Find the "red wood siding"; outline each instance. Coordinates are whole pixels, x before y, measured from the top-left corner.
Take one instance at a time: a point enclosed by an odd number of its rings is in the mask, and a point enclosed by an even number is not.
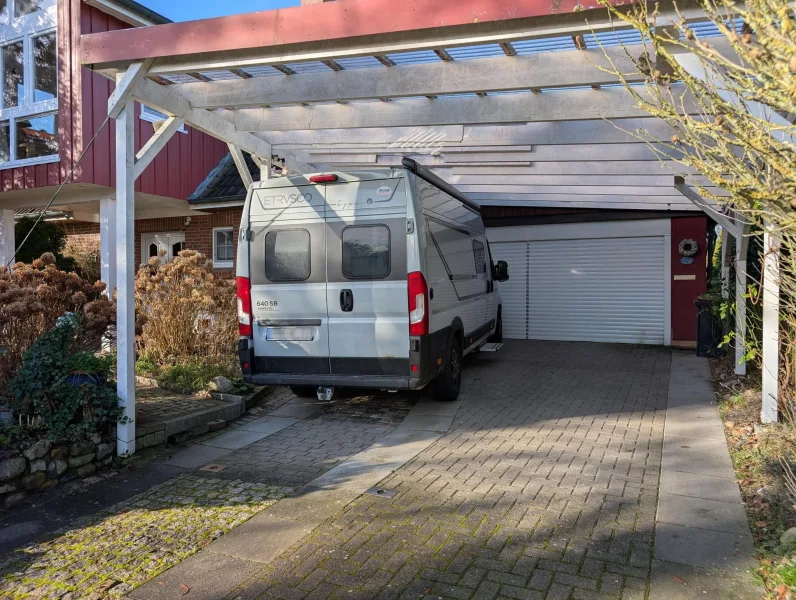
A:
[[[81,33],[94,33],[127,29],[129,25],[78,0],[59,0],[59,85],[62,147],[69,150],[68,161],[77,161],[84,143],[90,141],[107,116],[107,101],[115,86],[112,81],[80,66],[77,57]],[[135,191],[156,195],[185,199],[190,195],[227,152],[226,144],[187,126],[187,135],[178,131],[136,182]],[[74,181],[115,187],[115,123],[112,119],[102,130],[75,173]],[[136,150],[140,149],[154,132],[152,124],[140,118],[141,106],[135,104],[135,130]],[[65,152],[61,158],[68,158]]]
[[[707,291],[707,219],[704,215],[695,217],[677,218],[671,219],[672,307],[672,342],[696,341],[696,309],[693,301]],[[692,239],[698,242],[699,250],[694,257],[694,264],[684,266],[680,261],[682,257],[679,252],[679,243],[685,239]],[[677,275],[695,276],[694,280],[674,280]]]

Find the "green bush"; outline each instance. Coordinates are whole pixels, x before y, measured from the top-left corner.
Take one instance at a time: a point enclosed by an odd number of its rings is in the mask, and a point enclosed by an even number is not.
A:
[[[234,383],[238,382],[242,383],[242,377],[237,357],[231,355],[228,359],[218,358],[201,360],[184,358],[176,361],[172,364],[159,364],[148,355],[144,355],[137,360],[136,371],[139,375],[151,377],[170,387],[187,389],[193,391],[200,391],[206,389],[210,381],[217,376],[223,376],[229,379]]]
[[[121,420],[123,414],[114,385],[104,380],[112,371],[113,359],[89,356],[90,352],[75,350],[82,330],[81,318],[72,314],[58,320],[56,326],[36,340],[23,356],[23,364],[11,380],[9,387],[12,397],[12,406],[18,414],[39,417],[47,437],[54,441],[77,441],[87,439],[94,435],[109,433],[109,428]],[[80,371],[99,376],[93,384],[74,385],[69,379],[70,374]]]
[[[62,254],[67,242],[67,235],[65,231],[52,222],[42,220],[34,227],[36,219],[27,217],[18,221],[15,226],[15,238],[19,244],[32,231],[30,236],[22,247],[17,251],[15,262],[31,263],[42,255],[49,252],[54,255],[57,268],[64,271],[74,271],[76,266],[74,258]]]

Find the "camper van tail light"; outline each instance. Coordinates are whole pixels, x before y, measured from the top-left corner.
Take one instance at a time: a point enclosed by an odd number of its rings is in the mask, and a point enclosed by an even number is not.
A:
[[[251,291],[251,286],[250,279],[245,277],[237,277],[237,308],[239,327],[239,336],[252,337],[252,314]]]
[[[330,183],[338,181],[338,176],[334,174],[321,174],[323,175],[318,175],[310,177],[310,183]]]
[[[409,334],[412,336],[428,335],[429,325],[428,286],[421,272],[412,272],[408,274],[408,297],[410,328]]]

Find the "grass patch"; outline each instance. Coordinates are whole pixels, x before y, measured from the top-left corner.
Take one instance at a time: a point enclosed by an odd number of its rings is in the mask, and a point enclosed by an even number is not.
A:
[[[222,535],[269,507],[291,490],[285,487],[182,475],[145,492],[70,526],[48,541],[23,547],[4,557],[0,563],[0,597],[12,599],[33,598],[60,598],[70,592],[74,598],[114,598],[123,596],[183,560]]]
[[[719,409],[731,457],[746,508],[750,527],[758,553],[759,566],[757,573],[765,587],[767,597],[788,600],[796,597],[796,544],[783,545],[780,540],[783,533],[796,525],[796,504],[785,482],[786,469],[796,469],[796,428],[793,423],[786,422],[762,426],[760,422],[761,401],[760,378],[753,374],[742,380],[734,376],[732,359],[711,361],[712,376],[717,393]]]
[[[239,364],[236,356],[227,360],[190,360],[184,359],[172,364],[159,364],[145,354],[136,362],[136,370],[137,374],[155,379],[169,387],[185,389],[194,392],[206,390],[211,380],[218,376],[224,376],[232,382],[234,387],[233,393],[243,394],[250,393],[254,387],[243,382]]]

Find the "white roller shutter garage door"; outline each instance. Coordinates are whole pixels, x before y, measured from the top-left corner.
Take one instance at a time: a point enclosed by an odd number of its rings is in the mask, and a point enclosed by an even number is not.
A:
[[[493,260],[505,260],[509,265],[509,281],[498,285],[502,301],[504,337],[526,339],[657,344],[670,343],[665,333],[669,327],[668,276],[668,220],[619,223],[596,223],[499,228],[488,229]]]

